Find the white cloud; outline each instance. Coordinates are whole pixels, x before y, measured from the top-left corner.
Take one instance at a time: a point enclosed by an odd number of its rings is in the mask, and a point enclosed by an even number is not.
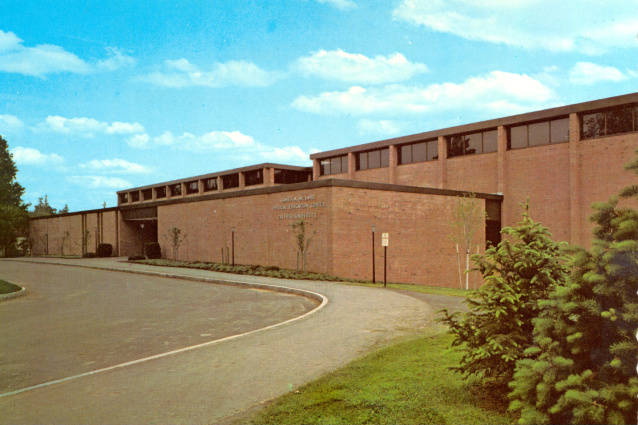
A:
[[[318,0],[316,1],[322,4],[327,4],[335,7],[341,10],[348,10],[356,8],[357,6],[355,2],[351,0]]]
[[[83,117],[68,118],[60,116],[47,116],[44,122],[40,123],[39,129],[65,134],[89,138],[93,137],[97,134],[134,134],[144,132],[144,127],[137,122],[131,123],[116,121],[111,123],[99,121],[93,118]]]
[[[132,136],[126,140],[127,144],[132,147],[137,148],[143,148],[147,147],[150,139],[149,135],[145,133],[141,134],[137,134]]]
[[[24,123],[16,116],[8,114],[0,114],[0,132],[3,130],[9,130],[21,128],[24,126]]]
[[[569,77],[570,82],[575,84],[590,85],[598,82],[605,81],[618,82],[626,79],[628,77],[615,67],[609,66],[604,66],[589,62],[579,62],[570,70]]]
[[[145,166],[122,159],[116,159],[92,160],[79,166],[80,168],[112,173],[143,174],[150,173],[151,169]]]
[[[112,177],[88,175],[83,175],[81,176],[68,176],[66,180],[72,183],[90,188],[124,189],[133,185],[128,181],[118,177]]]
[[[390,120],[378,120],[362,119],[358,121],[357,126],[359,133],[363,135],[384,136],[388,136],[395,135],[400,133],[402,129],[401,123],[396,121]]]
[[[239,157],[244,158],[248,161],[254,161],[255,157],[262,158],[266,161],[275,162],[288,161],[296,163],[307,163],[310,153],[297,146],[274,147],[258,142],[254,138],[239,131],[212,131],[197,135],[186,131],[180,135],[176,135],[168,130],[157,136],[151,137],[146,134],[134,136],[126,141],[131,147],[144,148],[152,146],[168,146],[199,153],[208,152],[213,152],[217,155],[232,154],[235,158]]]
[[[339,49],[331,51],[321,50],[313,53],[309,56],[298,59],[296,66],[304,75],[312,75],[327,79],[332,79],[355,83],[383,83],[407,80],[417,74],[427,72],[428,68],[425,64],[409,62],[401,53],[394,53],[387,56],[377,55],[373,59],[362,54],[352,54]]]
[[[30,47],[23,45],[23,41],[15,33],[0,31],[0,71],[11,73],[16,73],[30,76],[43,77],[47,74],[65,72],[85,74],[102,70],[112,71],[120,67],[134,63],[134,59],[121,53],[117,48],[107,48],[107,58],[92,64],[59,46],[50,44],[41,44]]]
[[[140,80],[156,85],[174,88],[197,86],[212,87],[241,86],[262,87],[270,85],[280,78],[279,73],[263,70],[252,62],[244,61],[231,61],[223,63],[215,63],[210,70],[202,70],[186,59],[166,60],[164,64],[164,71],[154,72],[141,77]]]
[[[596,0],[532,0],[516,1],[492,0],[477,2],[473,0],[403,0],[394,11],[394,18],[417,25],[421,25],[435,31],[453,34],[471,40],[476,40],[532,49],[545,49],[553,51],[579,51],[589,54],[599,53],[618,47],[638,47],[636,36],[638,29],[638,18],[635,13],[638,7],[637,0],[610,0],[603,2]]]
[[[112,47],[108,47],[106,48],[108,55],[107,59],[99,60],[96,64],[96,69],[107,71],[114,71],[121,68],[135,65],[136,61],[132,56],[127,55],[123,53],[120,49]]]
[[[15,162],[19,165],[36,165],[55,164],[59,164],[63,162],[63,158],[57,154],[53,153],[49,154],[45,154],[36,149],[18,146],[11,150]]]
[[[434,110],[463,109],[488,110],[499,113],[513,113],[542,107],[554,97],[553,91],[539,81],[527,75],[497,71],[493,71],[485,75],[470,78],[460,84],[452,83],[433,84],[425,87],[400,85],[396,84],[367,89],[359,86],[354,86],[344,91],[325,92],[315,96],[301,96],[294,100],[292,105],[299,110],[320,114],[350,114],[354,115],[422,113]]]

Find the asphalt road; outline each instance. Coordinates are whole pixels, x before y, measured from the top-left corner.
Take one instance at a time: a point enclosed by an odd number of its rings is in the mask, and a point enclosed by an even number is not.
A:
[[[316,313],[298,321],[216,344],[8,396],[0,397],[0,423],[20,424],[35,423],[215,423],[284,393],[342,365],[384,342],[415,331],[431,324],[432,310],[425,302],[392,291],[319,282],[288,281],[187,270],[172,271],[192,277],[210,277],[285,285],[319,292],[329,297],[328,305]],[[0,261],[0,277],[25,284],[30,292],[26,296],[0,303],[0,383],[3,389],[0,393],[64,376],[68,376],[277,323],[304,313],[316,305],[313,301],[299,296],[174,279],[60,266]],[[161,268],[106,262],[77,262],[83,265],[119,267],[145,272],[162,272]]]

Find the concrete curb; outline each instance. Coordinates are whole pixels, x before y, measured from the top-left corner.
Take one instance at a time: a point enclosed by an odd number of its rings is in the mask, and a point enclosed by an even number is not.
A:
[[[0,294],[0,302],[20,297],[26,295],[26,288],[24,287],[19,287],[22,288],[18,291],[13,292],[5,294]]]

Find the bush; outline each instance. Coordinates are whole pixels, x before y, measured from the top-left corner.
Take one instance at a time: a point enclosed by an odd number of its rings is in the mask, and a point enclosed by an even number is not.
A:
[[[92,252],[87,252],[82,255],[83,258],[95,258],[96,256],[96,254]]]
[[[638,326],[638,304],[635,299],[638,288],[638,211],[627,207],[618,207],[618,198],[612,198],[608,202],[594,205],[596,211],[591,219],[596,223],[592,250],[576,249],[573,273],[565,287],[557,288],[548,300],[541,303],[542,313],[534,323],[534,344],[528,351],[531,357],[518,362],[512,385],[510,410],[520,414],[520,424],[600,424],[635,423],[638,406],[638,380],[635,369],[638,348],[634,335]],[[621,192],[621,197],[638,199],[638,186],[630,186]],[[638,160],[626,167],[638,173]]]
[[[149,242],[144,244],[144,251],[146,255],[149,259],[160,259],[161,257],[161,248],[159,243],[155,242]]]
[[[471,291],[466,300],[470,311],[450,314],[445,309],[440,320],[449,326],[451,333],[455,336],[453,343],[463,354],[460,366],[453,369],[467,376],[475,375],[481,378],[482,384],[489,387],[493,394],[505,400],[508,389],[507,385],[514,373],[516,361],[524,356],[524,352],[533,342],[533,320],[540,312],[539,301],[548,298],[550,292],[555,286],[564,284],[567,276],[567,270],[560,245],[551,239],[548,229],[531,219],[526,208],[522,221],[515,227],[506,227],[501,232],[507,236],[495,247],[488,248],[484,255],[473,255],[473,261],[484,278],[485,284],[476,291]]]
[[[112,245],[107,243],[100,243],[97,248],[97,252],[96,253],[97,257],[109,257],[112,255],[113,249]]]
[[[146,258],[145,256],[135,255],[128,257],[128,261],[134,261],[141,260],[145,260]]]

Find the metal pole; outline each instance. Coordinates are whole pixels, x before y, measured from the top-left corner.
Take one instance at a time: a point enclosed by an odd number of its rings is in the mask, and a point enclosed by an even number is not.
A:
[[[387,278],[386,280],[387,274],[387,246],[384,246],[384,288],[387,287]]]
[[[372,232],[372,282],[376,284],[375,267],[375,229],[373,225]]]
[[[235,264],[234,249],[234,233],[235,233],[234,229],[232,229],[231,236],[232,255],[232,265],[234,268]]]

